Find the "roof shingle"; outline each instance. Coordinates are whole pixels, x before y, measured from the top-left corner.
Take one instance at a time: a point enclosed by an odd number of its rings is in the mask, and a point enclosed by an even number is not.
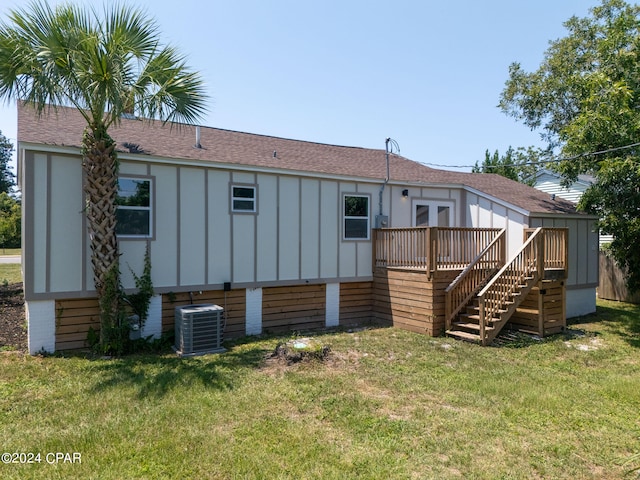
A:
[[[109,132],[117,143],[119,151],[129,153],[136,149],[140,153],[162,158],[214,162],[231,165],[269,168],[356,178],[384,179],[386,175],[385,150],[332,145],[205,127],[200,127],[200,143],[203,148],[196,148],[196,129],[192,126],[123,118],[120,125],[112,127]],[[495,174],[476,174],[434,169],[394,154],[390,156],[390,181],[397,182],[432,184],[465,185],[500,199],[531,213],[575,213],[575,207],[570,203],[558,198],[553,200],[543,192]],[[39,117],[31,107],[18,106],[18,141],[27,143],[73,147],[80,148],[85,121],[75,108],[59,108]]]

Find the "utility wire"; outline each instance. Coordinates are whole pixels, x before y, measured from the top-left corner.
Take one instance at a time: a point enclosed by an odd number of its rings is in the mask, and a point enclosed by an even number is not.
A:
[[[452,168],[474,168],[477,166],[481,167],[485,169],[502,168],[508,166],[546,165],[544,164],[558,163],[577,159],[589,156],[599,155],[627,149],[640,146],[640,142],[635,143],[619,147],[615,147],[600,151],[584,153],[570,157],[563,157],[553,158],[549,160],[542,160],[510,165],[449,165],[429,163],[423,162],[424,165],[433,167]]]

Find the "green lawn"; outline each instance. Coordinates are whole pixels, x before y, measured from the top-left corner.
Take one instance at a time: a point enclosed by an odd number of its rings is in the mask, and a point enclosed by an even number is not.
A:
[[[9,352],[0,355],[0,441],[4,452],[40,453],[40,464],[0,464],[1,479],[80,478],[125,479],[203,478],[226,479],[417,479],[429,478],[590,479],[638,478],[636,472],[625,474],[640,464],[640,306],[601,302],[597,314],[571,326],[572,333],[541,341],[523,340],[509,346],[484,347],[385,328],[319,335],[316,340],[331,347],[329,361],[287,366],[264,361],[281,338],[251,339],[228,346],[228,353],[189,359],[150,355],[108,360],[75,356],[40,358]],[[48,464],[53,452],[76,454],[76,463]]]
[[[7,284],[17,283],[22,282],[21,264],[0,264],[0,285]]]
[[[12,249],[10,248],[0,248],[0,255],[20,255],[21,253],[21,249],[19,248]]]

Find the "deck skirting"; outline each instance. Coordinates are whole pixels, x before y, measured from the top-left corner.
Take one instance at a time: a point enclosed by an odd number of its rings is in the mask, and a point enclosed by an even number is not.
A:
[[[530,292],[511,317],[506,327],[524,332],[537,334],[542,337],[562,331],[566,326],[566,289],[564,280],[542,280]]]
[[[439,270],[428,276],[426,271],[377,268],[374,273],[373,287],[374,291],[374,315],[377,320],[389,322],[395,327],[432,336],[438,336],[443,333],[445,324],[445,289],[455,278],[461,270]]]
[[[243,288],[232,289],[228,291],[214,290],[162,294],[157,307],[161,320],[156,327],[164,333],[172,332],[174,328],[176,307],[192,304],[214,304],[222,306],[225,312],[224,339],[238,338],[247,334],[270,333],[283,333],[319,329],[335,326],[350,327],[370,324],[375,318],[373,314],[373,281],[362,281],[327,285],[323,284],[295,285],[261,288],[258,304],[255,304],[257,296]],[[55,351],[71,350],[88,348],[88,333],[91,328],[98,333],[100,328],[98,298],[82,298],[78,299],[60,299],[55,301]],[[251,324],[248,330],[247,326],[258,317],[260,325]],[[53,326],[53,313],[51,322]]]

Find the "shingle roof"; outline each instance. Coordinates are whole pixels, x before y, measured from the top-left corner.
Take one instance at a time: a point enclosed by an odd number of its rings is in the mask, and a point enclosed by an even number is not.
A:
[[[134,119],[122,119],[120,125],[112,127],[109,132],[121,152],[147,154],[155,157],[220,163],[231,165],[270,168],[357,178],[384,179],[386,175],[385,150],[331,145],[206,127],[200,127],[200,142],[203,148],[195,148],[196,138],[195,127],[175,124],[164,125],[159,121],[151,122]],[[459,185],[465,185],[500,199],[531,213],[575,213],[575,207],[570,203],[558,198],[553,200],[546,194],[536,189],[494,174],[474,174],[434,169],[398,155],[390,155],[390,180],[394,182]],[[30,107],[18,107],[18,138],[19,142],[80,148],[85,120],[74,108],[61,108],[39,118]]]

